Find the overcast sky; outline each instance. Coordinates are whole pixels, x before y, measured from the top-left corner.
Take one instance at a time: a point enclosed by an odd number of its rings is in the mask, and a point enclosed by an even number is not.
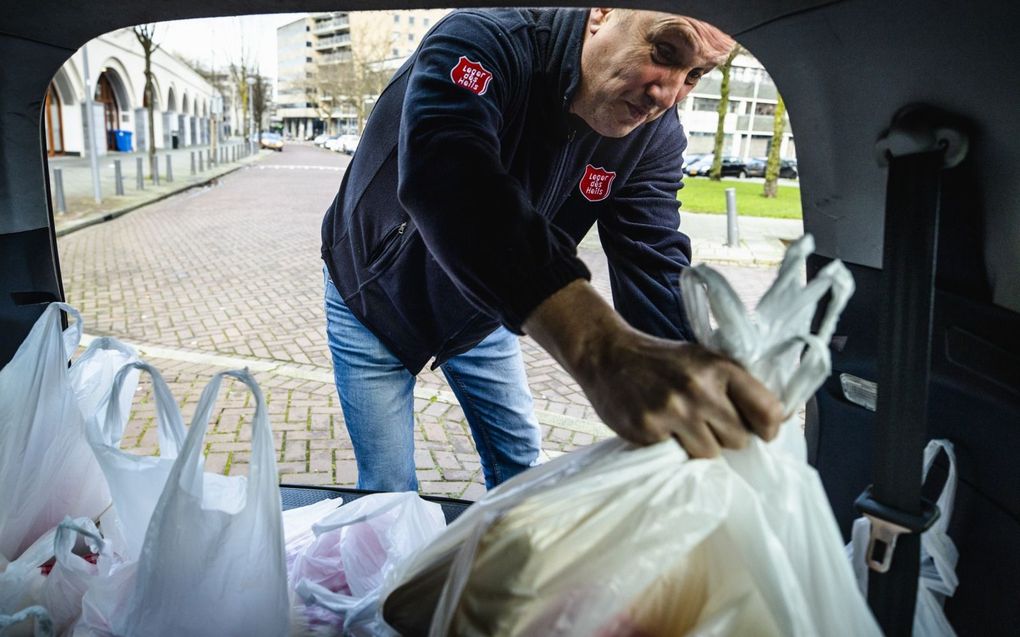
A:
[[[167,50],[180,53],[187,58],[199,60],[204,64],[222,70],[232,61],[239,61],[242,48],[250,52],[249,58],[257,61],[262,75],[276,78],[276,31],[278,27],[302,17],[305,13],[295,13],[184,20],[159,23],[155,40]]]

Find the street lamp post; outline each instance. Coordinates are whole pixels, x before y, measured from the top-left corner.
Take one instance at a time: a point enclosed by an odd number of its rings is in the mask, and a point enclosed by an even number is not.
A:
[[[253,94],[253,88],[255,81],[254,76],[249,75],[246,79],[248,90],[249,129],[248,141],[249,147],[249,154],[254,153],[253,138],[255,134],[254,125]]]

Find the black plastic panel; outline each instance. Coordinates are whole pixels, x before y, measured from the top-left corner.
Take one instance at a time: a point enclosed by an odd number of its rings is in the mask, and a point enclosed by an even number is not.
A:
[[[316,503],[322,500],[341,498],[345,504],[376,492],[345,488],[322,486],[281,485],[282,509],[287,510]],[[472,503],[471,501],[435,496],[421,496],[424,500],[440,504],[448,525],[464,512]]]

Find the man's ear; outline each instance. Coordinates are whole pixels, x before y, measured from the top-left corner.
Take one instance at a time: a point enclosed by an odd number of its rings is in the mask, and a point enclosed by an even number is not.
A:
[[[608,7],[596,7],[591,9],[588,22],[588,29],[589,33],[594,34],[606,23],[613,9]]]

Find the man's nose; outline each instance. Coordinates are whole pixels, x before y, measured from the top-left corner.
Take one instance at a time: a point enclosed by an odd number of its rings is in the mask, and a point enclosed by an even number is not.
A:
[[[687,75],[678,73],[668,73],[661,76],[651,83],[648,88],[647,93],[656,106],[662,109],[672,108],[687,95],[692,87],[685,83],[684,79]]]

